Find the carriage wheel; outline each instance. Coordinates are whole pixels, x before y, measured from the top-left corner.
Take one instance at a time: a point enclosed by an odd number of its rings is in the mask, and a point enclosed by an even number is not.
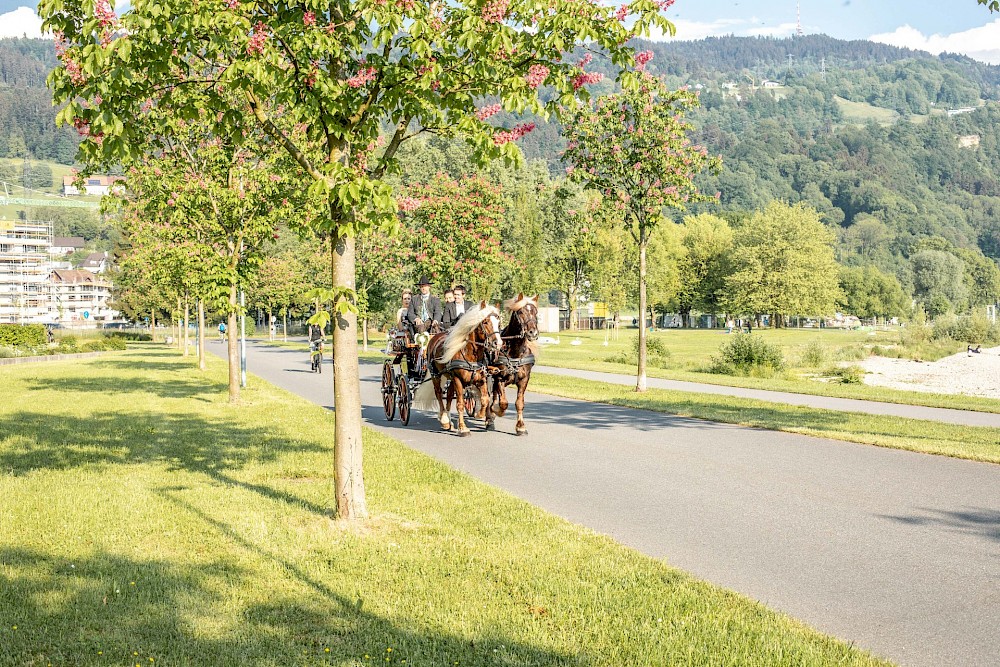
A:
[[[391,359],[386,359],[383,364],[382,385],[383,405],[386,419],[390,421],[394,418],[396,410],[396,398],[395,375]]]
[[[400,419],[404,425],[408,425],[410,417],[411,396],[405,375],[400,375],[397,379],[399,403],[399,413]]]
[[[476,414],[477,402],[477,392],[472,385],[464,388],[465,411],[467,416],[471,417]]]

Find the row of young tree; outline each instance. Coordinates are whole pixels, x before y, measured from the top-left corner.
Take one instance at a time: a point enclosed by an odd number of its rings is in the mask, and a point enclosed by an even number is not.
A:
[[[570,119],[566,157],[574,180],[603,194],[603,204],[618,213],[638,252],[639,308],[646,311],[647,251],[670,211],[704,199],[692,182],[701,170],[717,170],[717,160],[689,142],[683,112],[696,101],[690,92],[666,90],[661,82],[641,72],[652,54],[635,54],[626,42],[653,29],[673,33],[674,27],[660,13],[671,1],[635,0],[619,8],[570,0],[552,0],[545,6],[520,0],[438,3],[372,3],[365,0],[274,7],[241,1],[135,3],[120,17],[106,0],[43,0],[38,7],[46,28],[55,34],[60,65],[49,77],[62,122],[72,123],[85,138],[79,150],[89,170],[125,164],[129,181],[119,200],[124,237],[132,249],[133,274],[167,272],[175,289],[202,304],[209,299],[225,304],[232,331],[238,311],[237,290],[260,265],[265,244],[274,238],[276,220],[282,219],[329,247],[331,287],[323,296],[331,301],[334,337],[335,494],[337,514],[347,519],[365,518],[356,321],[363,301],[358,289],[358,238],[370,230],[393,226],[398,212],[413,213],[428,196],[398,199],[386,178],[404,142],[425,133],[463,136],[482,158],[518,158],[516,143],[532,126],[498,127],[487,121],[502,108]],[[586,68],[592,59],[570,60],[574,47],[587,45],[621,68],[622,94],[587,106],[587,85],[602,78]],[[638,389],[644,389],[645,327],[640,334]],[[230,399],[236,402],[234,348],[230,342]],[[485,252],[497,239],[472,238]]]

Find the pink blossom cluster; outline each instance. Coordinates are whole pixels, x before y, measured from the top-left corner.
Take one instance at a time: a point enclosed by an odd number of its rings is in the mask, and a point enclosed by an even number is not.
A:
[[[603,73],[594,73],[582,72],[573,79],[572,84],[575,91],[585,85],[588,85],[600,82],[603,78]]]
[[[360,88],[375,80],[376,76],[376,71],[374,67],[366,67],[359,70],[359,72],[347,80],[347,85],[353,88]]]
[[[225,4],[228,9],[236,9],[239,5],[240,0],[225,0]]]
[[[543,84],[549,73],[549,68],[540,64],[535,64],[530,66],[527,75],[525,76],[525,80],[528,86],[533,89],[536,89]]]
[[[316,14],[312,11],[306,11],[303,16],[303,21],[304,25],[308,27],[315,26],[317,21]]]
[[[656,3],[661,11],[665,11],[674,4],[675,0],[660,0]]]
[[[80,65],[69,56],[67,49],[67,43],[62,32],[57,32],[54,34],[56,55],[63,65],[73,84],[78,85],[82,84],[87,80]]]
[[[416,4],[415,0],[396,0],[396,6],[404,12],[408,12],[413,10]]]
[[[482,14],[482,18],[487,23],[499,23],[505,18],[509,6],[510,0],[491,0],[483,7]]]
[[[117,17],[108,0],[98,0],[94,8],[95,16],[99,21],[102,28],[107,28],[113,25],[116,21]]]
[[[531,122],[516,126],[511,130],[501,131],[495,134],[493,139],[495,146],[501,146],[511,142],[518,140],[535,129],[535,123]]]
[[[652,60],[654,56],[653,52],[649,50],[640,52],[635,55],[636,66],[636,70],[641,71],[645,69],[646,64]]]
[[[420,206],[420,200],[412,197],[407,196],[398,200],[398,206],[401,211],[410,212],[414,210]]]
[[[593,55],[591,53],[587,53],[579,62],[578,60],[577,67],[584,68],[591,63],[593,59]]]
[[[269,35],[267,27],[263,22],[258,21],[254,28],[247,47],[247,51],[249,55],[262,54]]]
[[[500,112],[502,107],[500,103],[495,104],[482,107],[477,110],[476,114],[477,120],[484,121],[489,118]]]
[[[625,21],[628,15],[628,6],[623,4],[620,8],[616,11],[615,16],[618,21]]]

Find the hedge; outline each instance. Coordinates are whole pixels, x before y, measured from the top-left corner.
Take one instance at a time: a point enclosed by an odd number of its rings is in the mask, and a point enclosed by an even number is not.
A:
[[[45,325],[39,324],[21,325],[17,324],[0,324],[0,347],[9,347],[21,349],[33,349],[45,346],[48,341]]]

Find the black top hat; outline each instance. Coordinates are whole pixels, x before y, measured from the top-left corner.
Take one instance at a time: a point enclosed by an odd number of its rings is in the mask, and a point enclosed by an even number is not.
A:
[[[419,286],[424,285],[431,285],[433,284],[430,279],[426,276],[422,276],[416,284]]]

